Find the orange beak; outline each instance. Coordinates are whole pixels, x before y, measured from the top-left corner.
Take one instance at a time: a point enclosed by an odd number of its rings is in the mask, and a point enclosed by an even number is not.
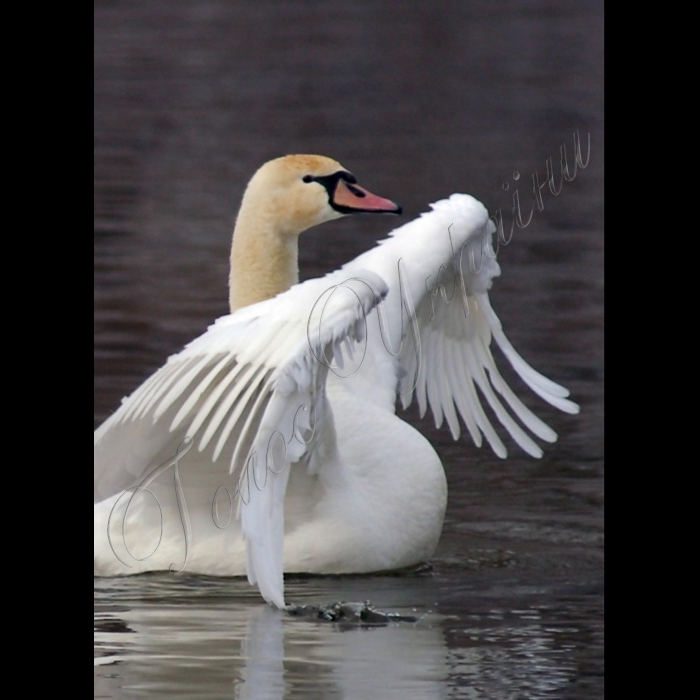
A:
[[[342,213],[383,213],[402,214],[401,206],[387,199],[380,197],[357,185],[338,178],[331,200],[333,207]]]

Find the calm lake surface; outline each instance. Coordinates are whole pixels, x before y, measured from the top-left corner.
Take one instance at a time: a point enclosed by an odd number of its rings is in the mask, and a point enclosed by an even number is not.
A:
[[[417,621],[367,625],[298,618],[267,607],[247,581],[165,573],[95,581],[95,697],[306,699],[464,698],[468,699],[603,698],[603,241],[602,2],[357,2],[340,5],[318,2],[274,3],[97,0],[95,16],[95,427],[165,360],[227,310],[228,256],[233,222],[246,182],[264,160],[291,152],[323,153],[343,162],[372,191],[403,204],[402,219],[355,217],[304,232],[300,251],[301,279],[319,276],[369,248],[392,228],[418,215],[431,202],[457,191],[473,194],[493,212],[502,207],[509,223],[513,192],[518,190],[525,221],[532,207],[532,174],[544,183],[550,156],[558,182],[562,143],[573,175],[574,131],[581,135],[584,164],[556,197],[543,187],[543,206],[498,254],[503,274],[493,283],[492,302],[514,347],[539,371],[568,387],[581,408],[579,416],[564,415],[542,403],[513,378],[518,394],[561,435],[540,460],[531,459],[508,440],[509,458],[502,461],[464,436],[457,442],[412,407],[404,415],[433,442],[445,465],[450,491],[443,537],[429,568],[400,575],[290,578],[286,583],[286,601],[300,605],[368,600],[380,610],[417,617]]]

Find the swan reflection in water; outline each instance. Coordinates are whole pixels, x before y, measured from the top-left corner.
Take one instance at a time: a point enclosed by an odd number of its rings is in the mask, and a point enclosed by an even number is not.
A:
[[[464,697],[497,700],[519,696],[536,697],[566,685],[577,671],[538,609],[500,612],[478,596],[470,600],[471,614],[440,615],[427,608],[400,607],[391,610],[418,617],[417,622],[390,622],[383,624],[330,622],[304,618],[257,603],[242,581],[156,574],[129,580],[101,579],[97,585],[95,698],[117,698],[138,696],[227,697],[249,700],[317,699],[374,700],[443,700],[459,689]],[[432,576],[351,578],[350,589],[355,593],[371,589],[378,600],[426,600],[438,593]],[[296,597],[312,600],[337,598],[339,582],[305,579],[288,582]],[[348,591],[348,579],[343,581],[343,590]]]

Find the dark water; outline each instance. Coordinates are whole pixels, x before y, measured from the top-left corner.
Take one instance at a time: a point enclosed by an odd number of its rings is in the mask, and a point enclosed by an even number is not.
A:
[[[445,528],[431,570],[403,575],[293,579],[287,582],[286,600],[299,604],[368,599],[382,609],[418,615],[418,622],[371,627],[292,618],[267,608],[245,581],[165,574],[96,581],[95,697],[386,698],[601,698],[603,694],[602,184],[603,172],[602,75],[602,2],[353,2],[243,3],[175,0],[150,2],[96,2],[95,135],[95,426],[172,353],[227,311],[228,250],[234,216],[246,181],[265,159],[292,152],[320,152],[343,162],[369,189],[403,203],[407,221],[433,201],[458,190],[476,195],[491,210],[509,210],[516,187],[527,219],[534,171],[544,183],[547,158],[552,157],[557,177],[562,143],[573,167],[573,131],[590,138],[590,161],[555,197],[544,187],[543,207],[498,255],[503,272],[492,290],[493,303],[513,344],[534,367],[570,388],[582,414],[564,416],[521,391],[524,400],[561,435],[540,461],[525,457],[512,442],[505,462],[464,438],[458,443],[410,410],[407,417],[433,441],[445,464],[450,490]],[[354,218],[329,224],[303,234],[300,260],[303,279],[331,270],[381,239],[394,220]]]

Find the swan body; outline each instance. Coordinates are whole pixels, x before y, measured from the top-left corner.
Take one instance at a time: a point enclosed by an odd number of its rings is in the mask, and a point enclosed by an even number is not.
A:
[[[298,283],[297,238],[304,229],[354,212],[399,213],[401,207],[358,186],[355,177],[336,161],[320,156],[288,156],[265,163],[246,188],[236,224],[231,252],[230,311],[144,382],[95,433],[95,575],[118,575],[168,569],[219,575],[246,575],[269,603],[284,607],[283,572],[359,573],[407,567],[428,560],[438,545],[448,490],[442,464],[427,439],[395,414],[397,396],[405,407],[416,397],[422,415],[430,407],[438,427],[444,420],[457,440],[463,423],[478,447],[484,437],[499,457],[507,451],[482,406],[477,387],[499,422],[525,451],[538,458],[543,452],[530,434],[551,443],[557,435],[518,399],[499,374],[489,347],[493,338],[523,381],[544,400],[564,411],[576,414],[578,406],[566,398],[568,391],[532,369],[511,347],[489,302],[488,289],[500,270],[490,243],[494,228],[483,205],[469,195],[455,194],[430,206],[433,210],[395,230],[376,247],[324,277]]]

